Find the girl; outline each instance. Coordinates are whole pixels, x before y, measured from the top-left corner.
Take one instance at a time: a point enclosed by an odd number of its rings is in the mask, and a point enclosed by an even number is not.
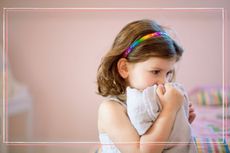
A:
[[[135,21],[125,26],[116,37],[111,49],[104,57],[98,69],[97,80],[99,94],[107,98],[107,100],[101,103],[98,113],[98,125],[99,137],[102,144],[101,153],[108,153],[160,153],[164,151],[165,144],[159,142],[167,142],[173,127],[177,112],[182,107],[183,103],[184,97],[180,91],[169,83],[167,82],[172,82],[175,74],[174,69],[175,64],[180,58],[182,56],[183,50],[174,40],[169,37],[162,27],[155,22],[150,20],[138,20],[140,21]],[[162,109],[158,117],[147,131],[143,135],[139,135],[132,123],[127,113],[126,98],[127,100],[126,90],[128,87],[143,91],[148,87],[152,86],[157,85],[156,94],[157,92]],[[190,104],[189,117],[188,119],[190,123],[195,119],[195,112]],[[147,143],[149,142],[154,142],[155,144]]]

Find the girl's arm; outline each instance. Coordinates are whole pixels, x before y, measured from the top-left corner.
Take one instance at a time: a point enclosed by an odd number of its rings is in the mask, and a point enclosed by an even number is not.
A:
[[[163,105],[163,109],[161,113],[155,122],[147,132],[147,133],[140,137],[135,130],[132,125],[128,117],[124,108],[119,104],[115,102],[106,102],[102,103],[99,109],[99,117],[98,126],[101,132],[106,132],[112,140],[122,153],[152,153],[150,152],[158,153],[162,152],[163,148],[164,148],[164,144],[158,145],[160,144],[146,144],[149,142],[166,142],[170,134],[176,115],[177,110],[181,107],[182,101],[183,96],[179,94],[179,92],[174,88],[166,85],[166,91],[164,94],[160,88],[158,91],[158,95]]]
[[[167,142],[168,139],[170,135],[172,127],[173,127],[175,118],[176,118],[176,111],[171,111],[171,112],[165,109],[163,109],[163,110],[160,114],[157,119],[149,130],[141,137],[140,142],[142,144],[144,144],[141,149],[143,153],[152,153],[154,150],[154,153],[161,153],[164,148],[165,144],[162,142]],[[150,144],[147,143],[150,142]]]

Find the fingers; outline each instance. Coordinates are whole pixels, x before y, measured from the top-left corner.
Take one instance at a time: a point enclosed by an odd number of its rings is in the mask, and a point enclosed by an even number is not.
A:
[[[192,108],[189,108],[189,113],[192,112],[194,112],[194,108],[190,107]]]
[[[158,85],[156,92],[159,98],[160,98],[160,103],[162,107],[164,105],[162,100],[165,92],[165,89],[163,85]]]
[[[165,84],[164,85],[166,89],[173,87],[172,86],[172,84],[168,83],[167,83]]]
[[[166,91],[165,88],[163,84],[160,84],[159,86],[163,92],[163,95]]]
[[[165,90],[163,85],[158,85],[157,90],[156,91],[159,97],[162,97],[164,94]]]
[[[171,83],[167,83],[163,86],[165,86],[165,90],[168,91],[172,90],[177,92],[181,94],[182,96],[183,94],[183,92],[173,84]]]
[[[194,120],[196,117],[196,116],[195,112],[191,112],[193,113],[189,113],[189,123],[191,124]]]
[[[195,120],[196,116],[195,109],[194,109],[192,104],[190,101],[189,106],[189,119],[188,119],[190,124]]]
[[[194,110],[193,106],[191,102],[189,102],[189,113],[192,112],[194,112]]]
[[[168,83],[164,84],[164,86],[166,91],[167,91],[174,88],[176,89],[173,85],[172,83]],[[177,88],[177,90],[178,90],[178,89]]]

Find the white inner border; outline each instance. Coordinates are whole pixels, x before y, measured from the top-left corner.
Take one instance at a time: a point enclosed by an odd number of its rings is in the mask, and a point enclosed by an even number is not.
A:
[[[224,8],[3,8],[3,64],[3,115],[3,132],[3,143],[6,144],[12,144],[17,145],[15,144],[21,145],[19,144],[28,145],[34,145],[55,144],[99,144],[101,143],[97,141],[93,141],[85,142],[87,141],[79,142],[81,141],[73,142],[69,141],[63,142],[55,142],[47,141],[49,142],[44,141],[38,142],[31,142],[15,141],[11,142],[7,140],[6,139],[6,106],[5,108],[6,102],[5,103],[6,98],[5,86],[6,86],[5,82],[6,63],[5,64],[6,58],[5,60],[6,44],[6,30],[6,14],[7,10],[21,11],[32,10],[221,10],[222,14],[222,73],[223,71],[222,80],[222,97],[223,117],[223,125],[222,123],[223,129],[223,134],[222,136],[223,142],[199,142],[202,144],[222,144],[224,143],[225,135],[225,124],[227,129],[227,123],[225,123],[225,112],[224,108],[225,102],[224,104],[225,96],[225,62],[224,58],[225,52],[225,12]],[[176,143],[174,142],[144,142],[147,144],[163,144],[161,143],[168,144],[172,143],[170,144]],[[118,142],[114,144],[131,144],[140,143],[138,142]],[[178,144],[183,144],[187,142],[185,142],[176,142]]]

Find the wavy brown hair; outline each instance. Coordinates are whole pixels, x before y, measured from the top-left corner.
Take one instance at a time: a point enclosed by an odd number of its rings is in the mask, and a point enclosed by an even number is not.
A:
[[[123,52],[136,40],[142,37],[147,34],[155,32],[165,32],[164,28],[158,24],[154,21],[146,19],[140,20],[132,22],[126,25],[118,34],[115,39],[111,48],[103,58],[97,72],[97,76],[98,94],[105,96],[120,96],[125,95],[127,86],[125,81],[120,75],[117,68],[117,63],[120,58],[122,58]],[[157,57],[169,59],[174,58],[178,61],[182,55],[183,49],[171,38],[167,36],[162,36],[160,37],[150,38],[142,42],[131,51],[127,57],[127,61],[131,63],[135,63],[144,61],[152,57]]]

